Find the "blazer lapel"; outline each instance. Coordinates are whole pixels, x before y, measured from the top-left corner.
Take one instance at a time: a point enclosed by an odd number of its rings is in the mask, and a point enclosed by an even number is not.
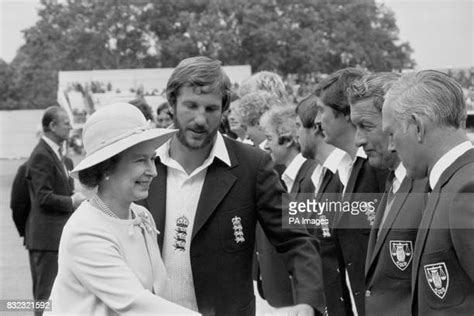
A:
[[[433,216],[440,196],[440,189],[441,185],[439,181],[437,185],[428,199],[426,207],[423,213],[418,232],[416,237],[415,248],[413,257],[412,276],[412,290],[415,289],[416,284],[418,276],[418,271],[420,263],[420,256],[425,244],[426,239]],[[412,291],[412,300],[414,297],[416,291]]]
[[[366,159],[365,159],[361,157],[357,157],[350,174],[348,182],[346,186],[345,192],[348,193],[354,193],[354,188],[355,188],[359,173]]]
[[[357,179],[364,163],[365,159],[361,157],[357,157],[350,174],[345,190],[343,189],[341,193],[341,201],[348,201],[347,194],[351,194],[354,193],[354,189],[357,181]],[[338,228],[341,221],[345,216],[343,216],[342,212],[337,212],[334,217],[334,227]]]
[[[230,170],[238,165],[238,160],[232,148],[232,143],[224,137],[224,140],[231,164],[230,167],[220,160],[215,158],[214,160],[208,168],[198,204],[194,221],[192,236],[191,240],[193,239],[216,209],[219,204],[229,191],[237,179]]]
[[[405,177],[398,191],[395,195],[394,200],[385,221],[383,225],[386,227],[391,227],[407,198],[410,191],[412,187],[413,181]],[[375,232],[375,236],[376,242],[372,257],[371,258],[370,265],[372,265],[375,259],[380,251],[386,237],[390,229],[383,229],[379,226],[384,213],[381,213],[379,217],[378,229],[382,229],[378,238],[377,237],[377,232]],[[383,211],[385,212],[386,202],[382,204],[384,207]],[[387,195],[384,195],[385,200]],[[371,236],[372,238],[372,231]]]
[[[385,192],[380,203],[379,202],[379,207],[377,211],[373,226],[370,233],[367,252],[365,271],[366,275],[367,275],[371,265],[372,265],[374,258],[374,252],[377,240],[377,236],[380,224],[382,219],[384,210],[386,206],[388,193]]]
[[[332,177],[335,175],[328,169],[327,168],[324,174],[320,187],[317,194],[319,199],[321,194],[322,195],[323,192],[325,192],[328,186],[328,185],[332,179]]]
[[[163,248],[164,231],[165,229],[166,213],[166,196],[167,188],[166,190],[167,178],[167,167],[159,161],[158,157],[156,161],[157,176],[154,181],[152,181],[149,191],[150,192],[147,199],[147,203],[149,210],[152,214],[159,233],[157,237],[160,250],[161,252]]]
[[[426,208],[423,213],[416,240],[413,259],[412,274],[412,302],[413,302],[416,294],[414,290],[416,285],[421,256],[426,240],[430,225],[437,205],[440,197],[441,188],[452,176],[458,169],[471,162],[474,160],[474,149],[470,149],[460,157],[450,166],[443,172],[437,184],[433,190],[427,202]]]
[[[298,172],[297,176],[293,185],[290,193],[298,193],[300,191],[301,183],[301,182],[303,179],[302,177],[298,177],[300,176],[300,172]],[[301,172],[301,169],[300,170]]]
[[[311,166],[311,161],[307,159],[304,162],[301,166],[295,178],[295,181],[292,187],[292,189],[290,193],[299,193],[301,189],[301,184],[302,182],[305,178],[306,173],[307,173]],[[308,192],[301,192],[304,193],[310,193]]]
[[[72,188],[70,186],[69,180],[69,176],[66,172],[65,168],[66,168],[64,164],[60,161],[58,157],[52,148],[42,139],[41,140],[42,145],[45,149],[51,156],[61,174],[63,175],[66,180],[65,182],[67,183],[69,191],[72,191]]]
[[[237,178],[230,172],[229,167],[219,160],[215,160],[208,168],[198,204],[194,221],[192,236],[192,240],[209,218],[226,195],[233,185]]]

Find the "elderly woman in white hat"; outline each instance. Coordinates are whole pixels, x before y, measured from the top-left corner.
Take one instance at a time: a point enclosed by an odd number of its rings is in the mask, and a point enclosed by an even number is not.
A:
[[[72,172],[72,176],[77,177],[84,186],[97,189],[96,193],[90,200],[83,202],[71,217],[64,228],[59,246],[59,267],[50,298],[53,314],[108,315],[121,314],[161,314],[165,313],[194,314],[194,312],[160,297],[161,293],[166,285],[166,273],[157,243],[157,230],[151,215],[146,209],[132,202],[147,198],[150,181],[157,175],[154,162],[156,149],[169,139],[176,130],[150,129],[142,113],[134,106],[124,103],[118,103],[104,107],[90,116],[84,127],[83,136],[86,157]]]

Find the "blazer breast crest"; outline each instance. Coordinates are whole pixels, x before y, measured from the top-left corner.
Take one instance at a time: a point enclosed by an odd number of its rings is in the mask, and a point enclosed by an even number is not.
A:
[[[187,231],[189,224],[189,220],[183,215],[176,220],[175,236],[174,239],[175,240],[174,245],[173,244],[175,250],[183,251],[184,252],[186,248],[186,241],[188,232]]]
[[[412,260],[413,256],[413,248],[412,241],[394,240],[390,240],[389,244],[390,250],[390,254],[392,261],[399,270],[404,271],[410,264]]]
[[[424,265],[424,269],[426,278],[429,285],[434,294],[438,296],[441,300],[445,298],[449,285],[449,276],[447,268],[445,262],[432,264]]]
[[[232,222],[234,234],[234,241],[237,243],[241,243],[245,241],[243,230],[243,227],[241,222],[241,218],[237,216],[236,216],[232,218]]]

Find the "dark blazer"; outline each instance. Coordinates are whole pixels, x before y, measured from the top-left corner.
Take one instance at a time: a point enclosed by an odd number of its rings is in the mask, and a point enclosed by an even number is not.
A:
[[[474,149],[471,149],[460,157],[443,172],[438,182],[431,193],[422,217],[415,247],[412,275],[412,311],[414,315],[472,315],[474,311],[474,199]]]
[[[11,194],[10,199],[10,207],[12,211],[12,217],[20,237],[25,237],[25,228],[28,216],[30,212],[31,205],[30,201],[28,185],[26,177],[27,175],[27,168],[28,160],[19,167],[15,176],[12,186]]]
[[[411,271],[415,240],[425,203],[425,191],[428,179],[414,180],[405,177],[393,199],[392,205],[384,224],[384,229],[380,229],[380,224],[386,207],[387,193],[383,197],[376,214],[375,220],[370,234],[366,264],[366,285],[367,289],[365,301],[366,316],[390,315],[397,316],[410,314],[411,286]],[[379,231],[380,235],[376,238]]]
[[[341,273],[344,269],[343,262],[339,255],[334,239],[332,228],[334,224],[335,212],[327,212],[317,217],[327,219],[328,225],[321,226],[313,231],[320,244],[320,249],[323,265],[323,277],[325,294],[328,311],[329,316],[343,316],[352,314],[350,298],[345,279],[345,274]],[[338,175],[333,173],[327,168],[323,177],[319,190],[316,196],[316,200],[321,202],[338,200],[343,187]]]
[[[371,228],[371,223],[373,223],[375,212],[359,212],[356,216],[348,212],[338,212],[335,216],[334,231],[335,241],[340,255],[349,276],[352,290],[359,315],[365,315],[365,262],[369,237]],[[382,194],[385,190],[385,181],[388,174],[388,170],[382,170],[372,167],[369,163],[368,159],[358,157],[353,166],[347,185],[344,197],[344,201],[352,202],[355,201],[376,201],[373,208],[376,210],[381,199]]]
[[[316,161],[311,159],[307,159],[302,165],[298,172],[293,185],[290,193],[314,193],[315,188],[314,187],[311,177],[317,165]]]
[[[258,278],[259,286],[262,291],[263,296],[268,302],[272,306],[276,307],[289,306],[294,304],[291,276],[288,273],[283,260],[265,235],[260,225],[257,228],[256,246],[258,258],[260,278]],[[297,174],[290,193],[314,193],[314,185],[312,184],[311,177],[316,165],[316,161],[307,159],[302,165]]]
[[[59,246],[59,242],[63,227],[73,211],[71,195],[73,194],[74,186],[73,179],[69,177],[63,165],[51,148],[42,138],[29,157],[27,176],[29,186],[31,205],[31,211],[26,226],[25,235],[26,247],[30,250],[40,250],[57,251]]]
[[[295,303],[307,303],[314,307],[317,314],[323,314],[325,306],[321,278],[321,261],[317,248],[317,241],[302,229],[282,229],[281,196],[284,192],[273,166],[270,156],[263,151],[227,138],[223,138],[232,163],[230,167],[216,158],[208,168],[197,208],[191,240],[190,253],[195,291],[199,312],[209,315],[255,315],[255,298],[253,292],[252,269],[252,258],[254,253],[255,233],[255,224],[259,221],[269,239],[284,259],[295,283]],[[158,235],[158,243],[162,247],[166,212],[166,188],[167,168],[157,159],[156,163],[158,175],[151,184],[149,196],[143,203],[153,215],[158,229],[162,234]],[[236,243],[231,219],[236,216],[241,218],[245,242]]]

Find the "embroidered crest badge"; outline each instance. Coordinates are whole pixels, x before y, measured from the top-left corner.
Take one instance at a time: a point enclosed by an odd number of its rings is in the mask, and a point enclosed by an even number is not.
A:
[[[324,238],[328,238],[331,237],[330,228],[329,230],[328,220],[326,216],[324,215],[320,215],[319,217],[321,225],[322,233]]]
[[[444,299],[446,295],[449,285],[449,276],[447,268],[444,262],[434,264],[424,265],[424,269],[426,278],[431,289],[440,299]]]
[[[367,210],[366,213],[367,219],[369,223],[370,226],[373,226],[375,219],[375,211],[373,210]]]
[[[243,230],[243,227],[241,223],[241,218],[237,216],[236,216],[232,218],[232,221],[234,233],[234,239],[236,243],[240,243],[245,241]]]
[[[389,245],[391,258],[396,267],[402,271],[404,271],[410,264],[412,260],[413,254],[413,250],[412,241],[390,240]]]
[[[175,250],[183,251],[184,253],[185,249],[187,233],[187,229],[189,225],[189,220],[184,216],[180,216],[176,221],[176,227],[175,231],[176,233],[174,239],[175,240],[174,245],[173,244]]]

